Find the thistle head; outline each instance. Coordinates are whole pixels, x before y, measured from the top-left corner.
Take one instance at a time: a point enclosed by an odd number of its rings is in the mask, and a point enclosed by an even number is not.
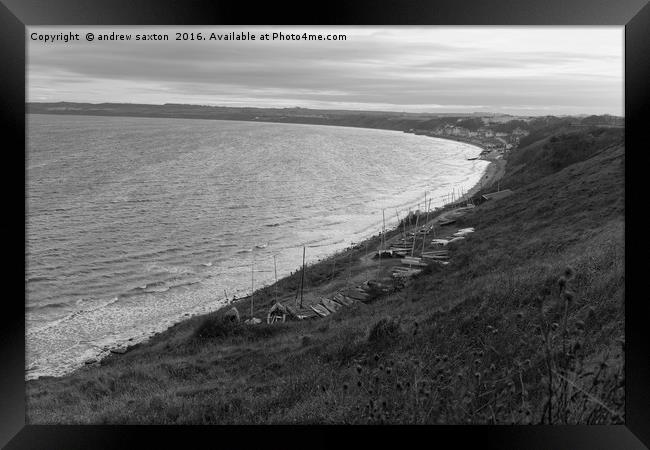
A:
[[[571,280],[575,275],[575,271],[574,270],[571,266],[567,266],[564,271],[564,276],[567,280]]]

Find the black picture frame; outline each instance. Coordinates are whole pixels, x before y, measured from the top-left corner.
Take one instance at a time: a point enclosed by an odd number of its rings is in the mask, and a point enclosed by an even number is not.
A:
[[[407,1],[368,1],[289,4],[272,2],[255,5],[245,2],[224,1],[126,0],[0,0],[0,103],[4,140],[14,144],[4,146],[5,168],[2,185],[5,196],[5,218],[1,225],[8,253],[4,255],[6,266],[0,348],[0,444],[12,449],[27,448],[102,448],[129,447],[142,438],[148,448],[163,444],[190,447],[189,442],[202,438],[216,447],[235,437],[240,443],[250,443],[253,437],[262,444],[275,441],[284,445],[340,445],[340,430],[324,427],[277,428],[245,427],[191,427],[43,426],[25,425],[24,372],[24,283],[20,289],[24,275],[26,222],[24,197],[17,191],[26,181],[25,160],[25,73],[26,25],[262,25],[267,24],[328,25],[625,25],[625,79],[626,159],[626,199],[626,403],[625,426],[537,426],[521,427],[455,426],[364,428],[357,431],[387,443],[416,445],[420,438],[426,445],[463,447],[468,444],[485,448],[578,449],[637,449],[650,445],[650,354],[648,350],[650,309],[641,284],[643,267],[633,263],[632,253],[643,253],[643,237],[628,247],[638,226],[632,217],[641,215],[643,187],[632,189],[632,180],[641,180],[648,156],[644,132],[650,87],[650,7],[645,0],[589,0]]]

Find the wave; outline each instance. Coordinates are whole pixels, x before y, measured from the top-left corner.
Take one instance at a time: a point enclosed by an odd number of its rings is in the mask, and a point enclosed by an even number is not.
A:
[[[41,332],[51,328],[58,325],[62,323],[73,319],[85,313],[93,312],[111,305],[115,303],[119,300],[118,295],[92,308],[86,309],[80,309],[73,312],[72,313],[61,318],[50,322],[40,327],[28,329],[26,330],[27,334],[33,334]]]
[[[110,264],[121,263],[140,260],[144,258],[149,258],[154,257],[161,256],[168,253],[173,253],[182,250],[182,248],[178,246],[173,247],[145,252],[134,254],[128,254],[121,256],[113,258],[92,261],[91,264]]]
[[[201,283],[201,279],[193,278],[188,279],[180,277],[173,277],[168,279],[151,282],[142,286],[138,286],[120,294],[120,298],[128,298],[140,295],[163,293],[176,288],[194,285]]]
[[[50,277],[44,276],[29,276],[26,280],[26,282],[30,283],[31,282],[52,281],[56,281],[56,279]]]
[[[25,310],[28,311],[33,311],[51,309],[59,309],[71,306],[70,303],[66,302],[55,302],[57,303],[53,303],[38,305],[26,305]]]
[[[335,243],[327,242],[323,242],[321,243],[315,243],[310,245],[306,244],[305,246],[308,248],[317,248],[331,246],[337,244]],[[337,241],[337,243],[341,242],[343,241]]]
[[[228,243],[224,243],[226,244],[219,244],[215,246],[218,248],[225,248],[238,247],[238,244]]]
[[[148,265],[147,265],[145,269],[147,272],[151,272],[157,270],[163,273],[178,274],[194,274],[195,272],[191,267],[184,265],[183,266],[165,265],[157,263],[153,263]]]

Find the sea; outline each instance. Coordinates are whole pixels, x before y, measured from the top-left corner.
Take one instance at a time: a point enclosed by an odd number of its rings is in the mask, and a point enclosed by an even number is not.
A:
[[[388,228],[411,210],[424,209],[424,195],[431,209],[441,206],[449,192],[467,190],[480,181],[488,162],[474,159],[482,150],[469,144],[394,131],[331,126],[189,119],[28,114],[27,118],[25,319],[26,323],[26,380],[46,376],[62,376],[117,347],[140,342],[187,317],[217,309],[234,296],[241,297],[267,284],[300,268],[304,245],[308,265],[380,232],[384,219]]]

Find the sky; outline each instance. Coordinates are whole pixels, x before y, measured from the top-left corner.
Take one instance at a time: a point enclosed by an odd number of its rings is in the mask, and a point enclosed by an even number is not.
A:
[[[68,27],[29,27],[27,34],[27,102],[110,102],[155,104],[174,103],[229,106],[290,107],[444,113],[494,112],[518,115],[624,114],[624,27],[417,27],[403,26],[381,27],[253,27]],[[176,32],[201,33],[204,37],[231,32],[255,34],[256,41],[175,41]],[[345,34],[347,40],[315,41],[259,40],[260,35],[273,32],[287,34]],[[98,41],[97,35],[113,33],[128,34],[168,34],[170,41]],[[79,33],[80,42],[46,42],[32,39],[32,35]],[[96,38],[89,43],[84,36],[91,31]]]

